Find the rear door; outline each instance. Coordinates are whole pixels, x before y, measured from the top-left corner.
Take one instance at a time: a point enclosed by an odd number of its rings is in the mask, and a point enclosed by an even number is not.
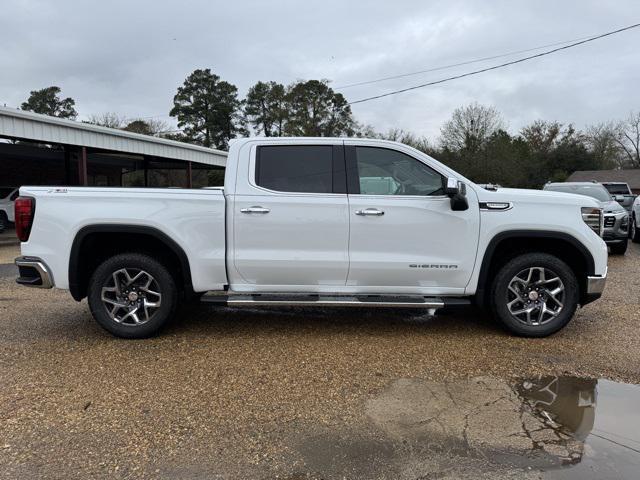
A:
[[[345,285],[348,268],[349,217],[343,149],[342,145],[320,143],[288,145],[269,144],[253,146],[250,154],[248,174],[249,189],[243,186],[242,193],[235,195],[233,205],[234,250],[233,264],[243,283],[251,286],[250,290],[322,291]],[[235,284],[236,289],[243,289]]]
[[[474,266],[479,234],[479,211],[476,197],[470,189],[468,194],[469,208],[464,211],[452,211],[450,199],[443,191],[445,176],[424,162],[406,153],[388,148],[352,145],[345,144],[349,193],[350,237],[350,267],[347,286],[356,286],[365,291],[409,293],[462,293],[470,278]]]

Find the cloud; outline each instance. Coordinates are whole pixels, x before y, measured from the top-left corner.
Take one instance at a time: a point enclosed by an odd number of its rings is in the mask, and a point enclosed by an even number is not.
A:
[[[595,34],[629,24],[640,17],[638,5],[634,0],[605,3],[593,0],[518,2],[502,0],[481,3],[470,0],[436,1],[337,1],[224,2],[84,1],[61,0],[56,2],[24,0],[3,5],[0,103],[18,107],[31,90],[55,84],[61,87],[65,96],[75,97],[81,117],[110,110],[129,116],[167,116],[176,89],[195,68],[209,68],[237,86],[242,94],[257,80],[275,80],[286,83],[299,79],[327,78],[339,86]],[[434,137],[455,107],[474,101],[495,106],[502,113],[513,131],[540,117],[582,126],[624,116],[639,105],[634,104],[640,73],[637,67],[640,29],[520,65],[354,106],[357,119],[380,130],[401,128]],[[341,90],[351,100],[417,84],[493,63],[484,63]]]

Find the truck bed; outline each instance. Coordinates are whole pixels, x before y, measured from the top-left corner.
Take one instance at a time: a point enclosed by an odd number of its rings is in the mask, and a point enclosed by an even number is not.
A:
[[[88,225],[137,225],[155,229],[173,240],[184,250],[189,262],[194,291],[199,292],[222,289],[227,282],[225,264],[225,201],[223,188],[190,189],[117,188],[111,187],[58,187],[36,186],[20,188],[20,195],[36,198],[36,219],[28,242],[22,244],[22,255],[42,258],[55,274],[54,282],[56,287],[66,289],[69,285],[68,273],[70,253],[74,239],[79,231]]]

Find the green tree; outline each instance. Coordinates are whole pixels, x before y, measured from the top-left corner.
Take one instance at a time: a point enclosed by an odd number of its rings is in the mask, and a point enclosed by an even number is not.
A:
[[[31,91],[28,100],[22,103],[21,108],[23,110],[61,118],[74,119],[78,116],[74,107],[76,102],[70,97],[62,99],[59,96],[61,89],[56,86],[51,86],[40,90]]]
[[[563,181],[573,172],[577,170],[584,170],[597,169],[601,164],[593,152],[589,150],[588,137],[575,129],[570,123],[566,128],[561,123],[538,120],[522,129],[520,135],[527,145],[529,152],[529,157],[526,169],[528,186],[539,187],[547,181]]]
[[[282,136],[284,132],[284,126],[288,116],[285,87],[281,84],[272,81],[268,82],[263,82],[259,81],[249,89],[245,102],[245,114],[248,121],[253,127],[258,134],[263,134],[268,137],[273,136]]]
[[[212,73],[210,69],[198,69],[188,76],[174,97],[174,106],[170,112],[171,116],[176,117],[178,121],[178,127],[183,129],[184,136],[190,141],[208,147],[214,146],[220,149],[228,149],[228,141],[240,134],[246,134],[242,113],[242,101],[238,99],[236,86],[221,80],[219,76]]]
[[[506,187],[528,186],[528,150],[526,142],[520,137],[514,137],[504,130],[500,129],[492,134],[484,145],[482,152],[482,160],[479,166],[479,171],[475,173],[479,182],[499,184]]]
[[[330,88],[327,80],[310,80],[308,81],[294,83],[287,88],[286,101],[288,112],[285,128],[286,135],[297,136],[336,136],[351,135],[355,133],[356,123],[353,118],[350,106],[343,95]]]

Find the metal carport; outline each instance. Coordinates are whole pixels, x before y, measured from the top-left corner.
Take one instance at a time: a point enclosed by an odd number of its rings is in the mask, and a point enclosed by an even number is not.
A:
[[[0,107],[0,138],[7,141],[0,143],[0,185],[48,184],[63,185],[88,185],[123,186],[128,182],[136,186],[194,186],[194,172],[214,172],[213,178],[218,178],[226,163],[226,152],[190,144],[69,120],[4,107]],[[199,177],[197,183],[200,187],[207,183]],[[156,181],[163,185],[153,185]]]

